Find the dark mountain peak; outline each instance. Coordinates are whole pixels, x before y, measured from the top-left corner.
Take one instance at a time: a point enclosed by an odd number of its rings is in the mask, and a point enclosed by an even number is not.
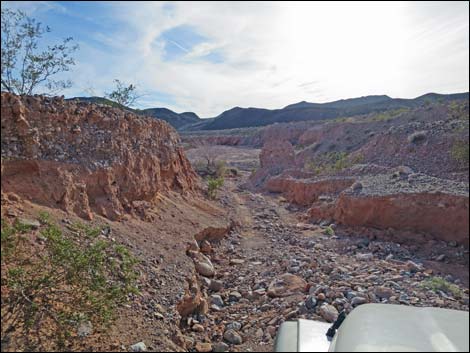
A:
[[[237,106],[234,107],[225,111],[226,112],[239,111],[244,109],[248,109],[246,108],[244,108]]]
[[[199,119],[201,118],[195,113],[193,112],[182,112],[184,113],[180,113],[180,115],[184,115],[189,117],[193,117]]]
[[[156,108],[138,109],[134,109],[123,106],[108,99],[103,97],[74,97],[67,100],[77,100],[83,102],[106,105],[127,110],[137,114],[155,118],[166,121],[175,128],[179,128],[186,125],[197,123],[200,119],[195,113],[191,112],[187,112],[179,114],[167,108]]]
[[[245,110],[249,108],[242,108],[238,106],[237,106],[223,112],[216,117],[217,118],[226,115],[236,114],[237,113]]]
[[[283,109],[302,108],[307,108],[312,106],[316,106],[318,104],[316,103],[311,103],[306,101],[302,101],[300,102],[285,106]]]
[[[151,108],[145,109],[140,111],[141,114],[159,119],[164,120],[171,124],[171,125],[177,129],[189,124],[193,124],[199,122],[200,118],[196,114],[192,112],[185,112],[179,114],[169,109],[165,108]]]
[[[343,99],[331,102],[323,103],[312,103],[304,101],[289,105],[281,109],[276,109],[272,110],[259,108],[245,108],[235,107],[224,112],[215,118],[210,120],[200,122],[197,126],[197,130],[208,130],[229,129],[247,127],[263,126],[273,124],[279,122],[287,122],[325,120],[397,109],[410,108],[422,106],[423,102],[427,100],[434,101],[464,99],[468,99],[469,95],[468,92],[456,94],[442,94],[431,93],[412,99],[408,99],[392,98],[387,95],[371,95],[347,99]]]
[[[320,103],[314,103],[303,101],[293,104],[287,106],[282,109],[298,109],[318,107],[341,108],[348,108],[359,105],[366,104],[370,104],[392,100],[392,98],[386,95],[370,95],[368,96],[363,96],[355,98],[343,99],[338,100],[330,102]]]
[[[392,98],[386,95],[369,95],[367,96],[363,96],[355,98],[343,99],[327,103],[323,103],[322,106],[328,107],[339,108],[350,108],[355,107],[360,105],[371,104],[381,103],[392,100]]]

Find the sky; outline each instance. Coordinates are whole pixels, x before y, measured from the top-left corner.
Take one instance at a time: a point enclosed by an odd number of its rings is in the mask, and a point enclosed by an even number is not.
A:
[[[49,44],[71,35],[81,48],[75,54],[76,64],[66,77],[72,79],[75,85],[63,92],[66,97],[100,95],[113,89],[113,79],[136,84],[142,96],[136,108],[165,107],[177,112],[192,111],[204,118],[213,117],[236,106],[275,109],[300,101],[323,102],[375,94],[386,94],[392,97],[413,98],[429,92],[444,93],[465,92],[469,90],[469,2],[297,2],[95,2],[2,1],[2,7],[22,10],[50,27],[52,31],[44,40]]]

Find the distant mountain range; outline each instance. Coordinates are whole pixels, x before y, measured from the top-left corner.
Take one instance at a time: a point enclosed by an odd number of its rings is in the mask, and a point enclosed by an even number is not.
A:
[[[394,98],[384,95],[378,95],[347,99],[324,103],[310,103],[304,101],[289,105],[281,109],[272,110],[259,108],[244,108],[236,107],[226,111],[212,119],[204,119],[200,122],[193,125],[184,126],[183,130],[216,130],[237,128],[269,125],[277,122],[289,122],[311,120],[320,120],[337,118],[403,108],[409,108],[418,107],[429,102],[429,103],[459,99],[469,99],[469,92],[464,93],[452,94],[447,95],[443,94],[430,93],[413,99],[406,99]]]
[[[245,108],[236,107],[226,111],[214,118],[201,119],[193,112],[177,113],[165,108],[152,108],[140,110],[127,108],[102,97],[79,97],[71,99],[119,107],[126,109],[138,114],[153,117],[167,121],[177,129],[184,131],[215,130],[263,126],[275,123],[311,120],[323,120],[397,109],[418,107],[429,103],[461,99],[469,99],[469,92],[453,94],[441,94],[431,93],[412,99],[392,98],[386,95],[374,95],[341,100],[325,103],[312,103],[304,101],[289,105],[281,109]]]

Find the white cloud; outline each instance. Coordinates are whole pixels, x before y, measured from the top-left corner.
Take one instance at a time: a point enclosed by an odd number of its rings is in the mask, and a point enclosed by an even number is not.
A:
[[[279,3],[253,2],[114,2],[109,17],[119,23],[119,29],[112,33],[97,33],[95,38],[116,50],[82,47],[81,61],[76,71],[79,80],[88,81],[96,77],[96,87],[98,92],[116,77],[138,83],[144,90],[164,92],[174,97],[174,102],[165,106],[178,111],[194,111],[204,117],[214,116],[234,106],[277,108],[302,100],[318,102],[370,94],[387,94],[397,97],[413,97],[432,91],[450,93],[469,90],[469,50],[468,3],[369,3],[324,2],[306,3],[283,2]],[[160,37],[164,31],[183,25],[191,27],[207,40],[189,49],[173,37],[174,42],[188,51],[180,60],[164,61],[165,46]],[[219,53],[224,61],[215,63],[202,59],[213,52]],[[150,106],[165,103],[149,96],[144,103]]]

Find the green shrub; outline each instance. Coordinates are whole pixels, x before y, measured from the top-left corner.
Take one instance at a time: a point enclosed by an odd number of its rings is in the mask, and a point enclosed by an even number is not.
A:
[[[50,224],[51,221],[50,216],[47,212],[41,211],[39,214],[38,218],[41,224]]]
[[[465,122],[469,122],[469,114],[468,103],[460,103],[456,101],[453,101],[449,104],[448,109],[448,115],[449,113],[451,119],[455,119],[462,120]]]
[[[324,233],[325,234],[329,236],[334,236],[335,234],[335,233],[332,227],[330,226],[329,226],[325,228]]]
[[[15,245],[15,238],[14,240],[15,231],[14,227],[10,226],[3,218],[1,221],[1,259],[3,260],[4,256],[8,256],[14,251]]]
[[[349,168],[355,164],[362,162],[364,158],[363,155],[359,154],[353,157],[349,156],[347,152],[329,152],[322,155],[318,156],[314,159],[307,163],[306,162],[305,168],[317,174],[330,174],[341,171],[345,169]]]
[[[434,291],[434,292],[441,291],[446,293],[451,294],[456,297],[461,297],[462,295],[462,290],[456,285],[451,283],[440,277],[431,277],[421,282],[420,286],[423,288]]]
[[[224,179],[222,177],[214,178],[209,177],[208,180],[208,188],[207,190],[209,198],[214,199],[215,199],[217,195],[217,191],[222,187],[224,183]]]
[[[6,332],[14,331],[20,342],[40,349],[40,343],[45,339],[56,344],[56,349],[64,349],[66,345],[74,336],[77,327],[81,322],[90,321],[94,327],[108,324],[114,316],[115,310],[119,305],[126,301],[129,294],[138,292],[135,286],[137,278],[137,272],[135,268],[137,261],[124,247],[99,238],[99,228],[93,228],[77,223],[72,226],[76,229],[75,237],[64,233],[59,227],[51,222],[47,213],[39,216],[45,225],[41,227],[39,236],[40,246],[31,234],[22,235],[20,230],[2,221],[2,270],[2,282],[8,289],[2,297],[2,340]],[[5,254],[3,249],[9,249]]]
[[[466,141],[456,141],[452,147],[451,154],[453,159],[462,167],[468,169],[469,167],[469,142],[468,140]]]
[[[411,109],[407,108],[400,108],[394,110],[386,111],[372,114],[372,116],[365,121],[369,121],[378,122],[382,121],[386,122],[395,118],[399,116],[403,113],[407,112]]]

